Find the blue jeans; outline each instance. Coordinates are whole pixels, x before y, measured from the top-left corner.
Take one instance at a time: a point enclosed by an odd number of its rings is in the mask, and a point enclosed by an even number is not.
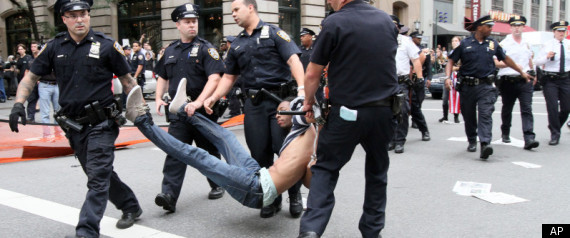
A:
[[[7,98],[7,96],[4,85],[4,80],[1,76],[0,78],[0,99],[6,100]]]
[[[226,190],[232,197],[245,206],[252,208],[261,208],[263,201],[263,192],[259,180],[258,172],[260,168],[259,164],[253,159],[237,140],[234,134],[208,119],[204,116],[198,113],[191,117],[187,117],[183,111],[178,114],[180,120],[183,120],[197,128],[199,132],[217,148],[219,152],[223,155],[227,162],[225,163],[204,150],[179,141],[165,131],[161,129],[152,122],[152,118],[149,113],[137,117],[134,123],[144,135],[158,147],[171,156],[195,168],[207,177]]]
[[[59,90],[56,84],[52,85],[42,82],[38,85],[39,94],[41,121],[43,123],[49,123],[50,109],[50,103],[52,104],[55,112],[59,111],[60,107],[58,102],[59,94]]]

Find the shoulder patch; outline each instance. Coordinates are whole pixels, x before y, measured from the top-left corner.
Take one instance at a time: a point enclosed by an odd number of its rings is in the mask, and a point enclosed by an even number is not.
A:
[[[283,39],[288,42],[292,41],[291,40],[289,36],[285,31],[281,30],[277,32],[277,35]]]
[[[115,41],[114,45],[113,45],[116,50],[124,56],[125,56],[125,54],[123,50],[121,45],[116,41]]]
[[[43,53],[48,46],[47,42],[46,44],[44,44],[42,48],[38,54],[38,58],[42,53],[42,51]]]
[[[143,57],[140,53],[138,56],[138,60],[143,60]]]
[[[208,51],[209,55],[215,60],[219,60],[220,58],[218,51],[214,48],[209,48]]]

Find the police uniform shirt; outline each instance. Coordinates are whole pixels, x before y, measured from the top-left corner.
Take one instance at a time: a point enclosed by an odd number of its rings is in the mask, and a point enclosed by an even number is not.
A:
[[[397,76],[408,75],[410,72],[410,61],[420,58],[418,53],[420,50],[410,38],[406,36],[399,34],[398,37],[398,48],[396,56]]]
[[[140,72],[139,76],[144,76],[144,71],[145,59],[144,54],[140,51],[133,53],[133,54],[129,63],[130,63],[130,72],[131,74],[135,74],[139,65],[142,65],[143,67],[142,71]]]
[[[493,56],[496,56],[499,61],[503,61],[506,56],[500,45],[493,38],[486,38],[481,43],[476,40],[473,35],[461,41],[460,45],[457,47],[449,57],[451,59],[455,62],[461,60],[462,64],[459,70],[459,75],[480,78],[486,77],[494,73],[495,69],[495,65]]]
[[[84,111],[84,106],[91,102],[98,101],[103,106],[109,106],[113,101],[113,96],[111,88],[113,74],[120,76],[128,74],[129,67],[125,59],[123,50],[120,44],[102,33],[91,30],[80,43],[76,43],[69,35],[68,31],[57,34],[55,38],[44,46],[32,65],[31,72],[37,75],[41,76],[49,74],[53,71],[55,71],[57,83],[60,91],[60,98],[59,102],[62,113],[71,117],[81,116]]]
[[[545,43],[544,46],[535,58],[534,63],[536,65],[545,65],[544,70],[546,71],[559,73],[560,69],[560,48],[561,42],[553,38]],[[563,39],[564,48],[565,52],[565,67],[567,73],[570,69],[570,41],[566,39]],[[554,60],[547,59],[547,53],[551,51],[555,53]]]
[[[395,57],[398,46],[396,28],[389,15],[361,0],[356,0],[346,4],[338,11],[324,19],[322,25],[322,30],[314,44],[314,49],[311,58],[311,62],[324,66],[330,63],[328,73],[330,102],[334,105],[343,105],[349,107],[355,107],[387,98],[398,92],[399,86],[397,82]],[[366,29],[376,29],[373,31],[365,31],[359,30],[353,26],[361,26]],[[363,45],[369,46],[366,52],[358,51],[353,49],[361,49]],[[354,14],[355,9],[366,14]],[[379,45],[378,38],[383,40]]]
[[[292,55],[301,53],[297,45],[291,39],[288,34],[276,26],[264,22],[260,20],[256,28],[253,30],[252,35],[248,35],[245,30],[238,34],[232,44],[225,62],[228,75],[241,75],[242,81],[242,86],[246,89],[258,89],[262,88],[269,89],[276,89],[283,83],[288,81],[291,77],[291,72],[287,62]]]
[[[181,43],[180,40],[175,41],[166,48],[164,54],[155,67],[155,72],[163,79],[168,80],[169,86],[168,92],[171,97],[175,96],[180,79],[187,78],[187,95],[194,100],[199,96],[207,82],[210,75],[215,74],[220,74],[224,73],[224,64],[217,50],[207,41],[199,37],[195,37],[191,43]]]
[[[302,64],[305,72],[310,61],[310,57],[312,53],[313,49],[313,44],[308,48],[303,47],[305,46],[300,45],[299,47],[301,51],[300,60]]]
[[[523,39],[522,38],[520,44],[514,40],[512,36],[507,36],[504,40],[499,43],[506,55],[507,55],[518,65],[522,66],[524,72],[530,70],[529,62],[532,58],[532,51],[528,42]],[[509,67],[505,67],[500,69],[498,73],[499,76],[506,75],[510,75],[519,76],[519,73],[513,69]]]

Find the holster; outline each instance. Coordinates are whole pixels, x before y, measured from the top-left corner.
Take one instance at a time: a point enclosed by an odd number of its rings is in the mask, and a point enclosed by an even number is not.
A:
[[[222,98],[217,102],[216,102],[212,108],[213,112],[213,114],[219,117],[221,117],[229,105],[229,100],[226,98]]]
[[[544,73],[542,69],[541,68],[537,66],[536,69],[536,74],[537,80],[540,85],[544,86],[544,85],[546,82],[546,78],[544,77]]]
[[[457,77],[456,83],[455,86],[455,90],[460,92],[462,87],[463,78],[461,77]]]
[[[56,115],[55,118],[56,121],[63,130],[64,130],[67,134],[69,130],[72,129],[77,132],[81,132],[83,128],[84,127],[80,124],[70,119],[63,115]]]

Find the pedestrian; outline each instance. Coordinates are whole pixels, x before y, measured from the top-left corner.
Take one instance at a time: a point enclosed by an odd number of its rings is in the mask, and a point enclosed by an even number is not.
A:
[[[512,69],[507,67],[503,62],[496,61],[495,64],[499,68],[497,86],[501,96],[503,104],[501,112],[502,126],[501,124],[502,138],[503,143],[511,143],[510,130],[512,118],[512,110],[517,99],[519,100],[524,140],[524,149],[530,150],[539,146],[539,142],[535,140],[535,135],[533,128],[532,100],[534,84],[536,84],[536,78],[528,81]],[[526,18],[523,16],[512,16],[509,21],[511,28],[511,37],[508,37],[499,43],[507,56],[511,57],[516,64],[526,72],[534,68],[532,62],[532,51],[528,42],[521,36],[526,23]]]
[[[26,53],[27,51],[27,47],[23,44],[18,44],[17,47],[17,53],[18,53],[17,57],[18,57],[16,65],[16,72],[18,85],[20,83],[25,74],[28,69],[29,71],[30,62],[33,58],[32,56]]]
[[[113,168],[115,141],[119,133],[120,112],[116,110],[119,106],[114,103],[111,87],[113,74],[118,75],[126,92],[130,92],[137,84],[129,74],[127,63],[124,59],[124,54],[119,43],[102,33],[93,31],[90,27],[90,11],[93,0],[57,0],[54,6],[54,12],[61,15],[61,19],[67,27],[67,31],[58,33],[53,40],[46,44],[35,60],[30,71],[23,79],[19,86],[15,104],[10,115],[10,129],[18,133],[18,121],[21,117],[23,125],[25,115],[23,103],[30,94],[40,77],[55,71],[56,78],[60,92],[60,110],[57,117],[61,127],[66,131],[66,135],[87,177],[87,195],[79,214],[79,218],[74,237],[99,237],[100,225],[108,200],[124,213],[115,225],[121,229],[131,227],[141,214],[142,210],[132,190],[120,180]]]
[[[171,14],[171,20],[176,23],[181,38],[173,42],[165,49],[164,55],[158,63],[156,69],[158,76],[156,91],[156,95],[163,95],[167,89],[169,95],[173,98],[177,96],[177,89],[181,80],[185,77],[188,83],[182,90],[191,98],[192,102],[188,104],[192,111],[205,113],[203,103],[216,87],[224,71],[224,65],[220,56],[211,43],[197,36],[199,27],[198,19],[199,15],[198,6],[193,4],[184,4],[175,8]],[[164,163],[162,187],[161,192],[155,197],[155,203],[170,212],[175,212],[177,203],[185,176],[187,165],[171,155],[167,155]],[[207,151],[211,155],[220,159],[220,154],[213,144],[206,139],[195,127],[186,123],[174,113],[164,112],[169,114],[168,118],[170,122],[168,133],[184,143],[191,144],[195,141],[197,146]],[[211,189],[208,195],[208,199],[217,199],[223,196],[224,190],[208,178]],[[156,97],[156,110],[161,116],[160,107],[168,105],[162,98]],[[209,115],[208,118],[215,123],[219,115]]]
[[[240,74],[240,81],[247,97],[244,107],[244,127],[246,142],[253,158],[264,168],[270,167],[274,160],[274,154],[278,154],[286,134],[286,130],[280,128],[275,117],[278,102],[263,94],[263,89],[283,98],[295,93],[289,91],[286,85],[292,76],[297,82],[299,96],[304,95],[304,77],[302,65],[297,54],[301,53],[295,43],[286,32],[274,25],[264,22],[259,18],[256,0],[233,0],[231,4],[232,15],[237,24],[245,29],[236,36],[225,62],[226,66],[226,72],[216,90],[204,104],[209,108],[223,96],[228,94]],[[299,217],[303,211],[299,185],[289,189],[290,212],[293,217]],[[282,197],[280,195],[272,205],[263,208],[260,213],[261,218],[271,217],[281,210]]]
[[[16,93],[16,90],[18,85],[16,73],[17,68],[16,67],[17,62],[14,56],[13,55],[9,55],[5,63],[4,68],[4,78],[6,79],[7,85],[6,90],[7,100],[12,100],[11,95]]]
[[[398,48],[396,56],[396,62],[398,82],[400,91],[406,98],[401,106],[402,120],[395,120],[395,130],[393,140],[389,146],[389,150],[394,149],[394,153],[403,153],[409,126],[409,120],[411,92],[412,85],[420,84],[424,86],[424,80],[422,70],[422,64],[420,61],[420,50],[412,40],[407,36],[400,34],[398,36]],[[427,126],[420,129],[423,141],[429,141],[430,138]],[[398,17],[391,15],[391,18],[398,28],[404,27],[402,26]],[[412,71],[417,75],[415,79],[410,78]],[[413,70],[409,67],[411,62]]]
[[[460,106],[460,94],[456,88],[457,78],[457,72],[459,69],[461,62],[455,62],[455,65],[453,65],[451,77],[451,87],[449,91],[446,87],[443,87],[442,105],[443,109],[443,117],[439,119],[439,123],[440,122],[448,121],[448,113],[452,113],[454,116],[454,123],[460,123],[459,117],[459,113],[461,113]],[[460,45],[461,39],[459,36],[454,36],[452,39],[452,48],[451,52]]]
[[[570,69],[570,42],[565,38],[568,22],[566,21],[553,22],[550,27],[554,34],[554,38],[546,42],[544,46],[534,59],[534,64],[538,66],[544,65],[544,74],[541,79],[543,86],[543,92],[546,103],[548,118],[548,125],[551,135],[549,145],[555,146],[559,144],[561,127],[568,118],[570,111],[570,77],[569,73]]]
[[[493,56],[496,56],[497,60],[502,61],[509,67],[513,69],[520,74],[526,79],[530,80],[531,76],[526,73],[508,56],[504,52],[501,46],[494,39],[489,38],[494,22],[488,14],[478,19],[472,24],[470,29],[474,33],[469,37],[465,38],[449,57],[449,61],[446,68],[446,78],[445,85],[449,91],[451,88],[451,80],[452,68],[455,62],[461,61],[461,67],[459,68],[458,77],[460,85],[459,91],[461,96],[461,108],[463,117],[465,121],[465,130],[469,144],[467,150],[470,152],[475,152],[477,147],[477,135],[481,144],[480,158],[486,160],[489,156],[493,154],[493,149],[490,144],[492,137],[492,114],[494,110],[494,105],[498,96],[498,91],[493,84],[495,80],[495,65]]]
[[[389,165],[388,144],[394,133],[392,125],[392,108],[398,108],[398,103],[391,104],[399,89],[396,64],[396,55],[398,48],[398,30],[388,14],[361,0],[327,0],[336,13],[330,15],[323,21],[321,30],[307,69],[305,86],[306,93],[304,109],[311,117],[315,91],[318,87],[322,71],[328,64],[329,99],[332,105],[325,124],[319,134],[317,148],[317,163],[310,168],[312,172],[311,186],[307,203],[307,209],[301,220],[299,237],[320,237],[324,233],[335,203],[334,192],[341,168],[349,161],[356,146],[360,144],[366,152],[365,163],[365,188],[363,210],[358,226],[363,238],[378,237],[385,224],[385,218],[387,175]]]
[[[5,103],[7,99],[7,96],[6,91],[4,85],[4,62],[1,56],[0,57],[0,103]]]

